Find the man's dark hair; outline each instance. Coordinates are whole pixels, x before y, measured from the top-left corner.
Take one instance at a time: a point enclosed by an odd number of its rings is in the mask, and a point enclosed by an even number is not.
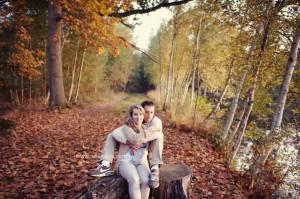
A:
[[[141,105],[144,109],[146,106],[155,106],[155,103],[152,101],[143,101],[141,104]]]

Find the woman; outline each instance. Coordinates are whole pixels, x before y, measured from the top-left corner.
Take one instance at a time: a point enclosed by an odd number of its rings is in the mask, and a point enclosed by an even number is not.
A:
[[[127,144],[120,144],[119,149],[118,158],[116,164],[116,169],[117,173],[127,180],[129,188],[129,194],[131,199],[148,199],[150,191],[150,188],[148,184],[150,172],[149,166],[147,158],[148,152],[148,143],[144,143],[138,148],[132,148]],[[144,117],[145,112],[143,108],[139,105],[134,105],[130,107],[126,116],[126,120],[125,124],[133,129],[135,133],[140,134],[144,133],[142,124]]]

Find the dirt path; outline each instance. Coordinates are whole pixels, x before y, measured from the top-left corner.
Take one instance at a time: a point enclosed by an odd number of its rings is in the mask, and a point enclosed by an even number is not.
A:
[[[66,110],[61,113],[49,112],[44,109],[27,112],[12,111],[5,113],[4,118],[16,121],[17,125],[15,132],[10,136],[0,136],[1,149],[0,154],[1,158],[0,167],[0,198],[10,197],[11,198],[47,198],[51,197],[66,198],[72,198],[92,179],[86,175],[86,172],[95,166],[98,160],[100,150],[107,134],[122,123],[123,118],[122,111],[118,110],[114,110],[114,106],[110,105],[104,105],[95,104],[78,106],[70,110]],[[172,128],[165,115],[159,114],[163,121],[165,138],[164,160],[168,163],[178,161],[182,161],[191,167],[193,172],[192,183],[192,187],[190,191],[191,198],[245,198],[237,176],[235,177],[228,169],[223,166],[223,160],[207,140],[202,139],[193,133],[186,133]]]

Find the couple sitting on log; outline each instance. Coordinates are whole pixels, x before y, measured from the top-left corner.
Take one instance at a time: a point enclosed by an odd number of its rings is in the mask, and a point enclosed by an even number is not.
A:
[[[113,175],[111,165],[115,148],[119,143],[119,149],[116,164],[116,172],[127,180],[129,188],[129,195],[131,199],[149,198],[150,188],[157,188],[159,185],[159,165],[163,165],[162,157],[163,143],[162,122],[158,117],[154,116],[155,108],[153,101],[145,101],[140,105],[134,105],[129,108],[126,117],[125,124],[116,129],[107,136],[98,167],[94,170],[90,171],[88,175],[97,177]],[[148,160],[148,151],[152,153],[149,154],[149,163]]]

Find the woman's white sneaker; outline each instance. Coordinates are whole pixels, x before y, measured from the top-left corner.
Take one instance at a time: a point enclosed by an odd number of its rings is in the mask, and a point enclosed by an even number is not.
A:
[[[97,168],[93,170],[88,173],[89,176],[98,177],[110,176],[114,174],[114,172],[111,168],[110,166],[106,166],[100,163],[97,167]]]

